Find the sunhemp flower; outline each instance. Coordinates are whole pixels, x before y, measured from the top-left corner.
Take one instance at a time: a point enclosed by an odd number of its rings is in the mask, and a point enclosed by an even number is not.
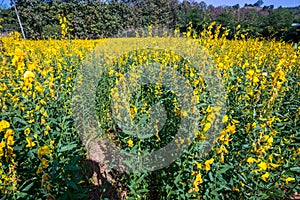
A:
[[[261,176],[261,179],[266,182],[266,179],[271,175],[267,172],[265,173]]]
[[[259,162],[257,160],[251,157],[250,156],[247,160],[247,162],[251,164],[255,162]]]
[[[211,169],[211,165],[214,161],[214,159],[212,158],[210,159],[206,161],[205,161],[204,165],[205,163],[205,170],[208,171]]]
[[[252,81],[255,86],[259,81],[259,80],[258,76],[255,75],[255,71],[251,69],[247,71],[246,74],[246,78],[251,79],[249,80],[253,80]]]
[[[197,174],[196,177],[195,182],[194,180],[194,185],[197,185],[203,183],[203,180],[201,174]]]
[[[263,162],[261,162],[258,164],[259,170],[266,170],[268,166],[265,162],[261,161]]]
[[[203,130],[204,132],[208,131],[211,126],[211,122],[210,124],[209,122],[205,124]]]
[[[228,116],[226,115],[224,115],[222,119],[222,122],[225,123],[228,121]]]
[[[287,178],[286,178],[285,182],[286,180],[286,184],[287,184],[291,181],[295,181],[295,178],[289,177]]]
[[[5,129],[9,128],[10,126],[9,122],[8,122],[5,120],[1,120],[0,123],[0,132],[4,130]]]
[[[27,137],[26,139],[27,143],[26,147],[31,148],[29,147],[34,147],[36,144],[33,142],[31,137]]]
[[[24,80],[34,79],[33,78],[35,77],[34,73],[30,71],[26,71],[24,74]]]
[[[133,141],[131,139],[129,140],[128,141],[128,145],[129,147],[133,147],[134,145]]]
[[[40,158],[44,155],[50,154],[51,152],[51,151],[47,145],[43,145],[45,146],[39,148],[38,151],[38,157]]]

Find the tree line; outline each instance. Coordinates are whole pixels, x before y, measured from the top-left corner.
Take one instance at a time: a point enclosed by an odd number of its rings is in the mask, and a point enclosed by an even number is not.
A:
[[[263,2],[260,0],[254,4],[245,4],[242,8],[239,4],[232,6],[223,6],[215,7],[204,2],[171,0],[112,0],[108,1],[90,0],[15,0],[22,24],[27,38],[36,39],[42,39],[51,37],[60,38],[61,34],[61,28],[58,15],[65,16],[67,20],[68,33],[67,36],[71,38],[87,38],[91,39],[107,37],[111,37],[124,32],[146,27],[150,25],[164,27],[168,29],[172,29],[179,28],[182,32],[186,31],[189,22],[192,22],[193,29],[198,32],[202,31],[207,25],[214,21],[233,30],[240,24],[243,30],[248,33],[248,37],[258,37],[282,39],[286,41],[299,41],[300,27],[294,27],[290,25],[293,23],[300,23],[300,6],[289,8],[274,8],[274,6],[262,6]],[[14,9],[10,8],[1,8],[0,18],[3,18],[2,25],[4,31],[20,31],[20,29]],[[228,37],[233,37],[234,31]]]

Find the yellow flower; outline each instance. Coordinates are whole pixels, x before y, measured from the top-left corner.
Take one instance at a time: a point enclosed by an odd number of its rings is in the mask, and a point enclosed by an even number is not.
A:
[[[114,70],[110,70],[109,72],[109,76],[112,76],[114,74]]]
[[[4,141],[1,141],[0,144],[0,149],[4,148],[6,144]]]
[[[11,145],[10,146],[14,145],[15,141],[14,142],[14,137],[13,136],[9,136],[7,139],[7,145]]]
[[[226,115],[224,115],[222,119],[222,122],[225,123],[228,121],[228,116]]]
[[[280,166],[279,164],[270,163],[270,166],[274,168],[276,168]]]
[[[134,145],[133,141],[131,139],[129,140],[128,141],[128,145],[129,147],[133,147]]]
[[[268,172],[267,172],[261,176],[261,179],[266,182],[266,179],[270,176]]]
[[[240,185],[243,187],[246,185],[241,181],[240,180]]]
[[[226,128],[226,130],[227,132],[232,134],[236,132],[236,127],[233,123],[233,125],[228,125]]]
[[[8,122],[5,120],[1,120],[0,123],[0,132],[4,130],[5,129],[9,128],[10,126],[9,122]]]
[[[44,157],[41,162],[41,163],[43,167],[43,168],[47,168],[48,167],[48,163],[46,159]]]
[[[266,170],[268,166],[265,162],[263,162],[263,161],[259,163],[258,166],[260,169],[258,170]]]
[[[210,124],[209,122],[205,124],[203,130],[204,132],[208,131],[211,126],[211,122]]]
[[[36,173],[41,173],[42,172],[42,168],[39,167]]]
[[[201,164],[196,161],[195,163],[198,169],[202,169],[202,164]]]
[[[208,107],[206,110],[207,114],[208,113],[212,112],[212,108],[213,107],[209,106]]]
[[[247,123],[245,128],[246,132],[249,132],[250,128],[250,123]]]
[[[286,184],[288,184],[288,182],[293,181],[295,181],[295,178],[289,177],[287,178],[286,179]]]
[[[252,129],[255,129],[257,125],[256,121],[255,123],[254,121],[251,126],[252,126]]]
[[[17,48],[16,50],[15,48],[15,55],[21,57],[25,56],[25,55],[21,49]]]
[[[25,129],[24,132],[25,135],[28,136],[30,132],[30,128],[29,127]]]
[[[259,78],[257,76],[253,76],[253,80],[252,80],[255,86],[259,81]]]
[[[24,80],[31,79],[33,79],[35,77],[34,73],[30,71],[26,71],[24,74]]]
[[[221,145],[221,146],[217,152],[218,154],[223,152],[227,154],[228,152],[228,151],[225,146]]]
[[[212,168],[209,166],[213,163],[214,159],[212,158],[208,160],[206,160],[204,164],[205,164],[205,170],[208,171]]]
[[[222,143],[228,146],[229,145],[229,141],[232,141],[234,139],[229,139],[230,135],[228,134],[223,134],[225,135],[221,135],[219,139],[221,142],[222,140]]]
[[[10,136],[14,134],[14,131],[10,129],[6,130],[4,137],[6,139]]]
[[[33,147],[36,145],[32,140],[32,138],[28,137],[26,139],[27,143],[26,147],[30,147],[28,148]]]
[[[246,73],[246,78],[251,79],[254,74],[255,71],[251,69],[252,70],[248,70]]]
[[[251,164],[255,162],[259,162],[257,160],[251,157],[250,156],[247,160],[247,162]]]
[[[42,99],[41,98],[40,102],[42,105],[46,105],[46,102]]]
[[[194,186],[195,186],[204,182],[203,181],[201,174],[198,174],[197,173],[196,178],[194,182]]]
[[[51,152],[51,151],[47,145],[44,145],[44,146],[38,149],[38,157],[40,158],[44,155],[50,154]]]
[[[42,181],[46,181],[50,179],[51,178],[49,174],[47,173],[46,173],[42,175]]]

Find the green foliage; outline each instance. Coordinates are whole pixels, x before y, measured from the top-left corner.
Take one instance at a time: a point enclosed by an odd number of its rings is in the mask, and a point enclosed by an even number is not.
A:
[[[27,36],[34,39],[54,37],[55,38],[60,38],[59,21],[57,15],[61,14],[67,18],[69,30],[68,38],[93,38],[110,37],[128,31],[147,27],[149,25],[156,25],[171,29],[180,28],[181,32],[187,32],[188,22],[192,22],[194,28],[199,34],[210,22],[215,21],[231,29],[240,24],[244,30],[248,32],[248,37],[262,37],[270,39],[274,38],[297,42],[300,34],[295,29],[291,28],[291,22],[297,22],[299,15],[299,8],[281,8],[276,9],[272,6],[265,6],[262,8],[257,6],[245,7],[240,8],[238,4],[231,7],[217,7],[209,6],[203,1],[199,3],[190,1],[166,0],[153,1],[149,0],[135,1],[98,1],[94,0],[90,1],[41,1],[35,0],[31,1],[17,0],[17,6],[21,20]],[[3,9],[0,17],[4,18],[3,27],[9,31],[14,30],[18,31],[19,27],[13,7],[8,9]],[[228,38],[233,38],[233,35],[228,35]]]

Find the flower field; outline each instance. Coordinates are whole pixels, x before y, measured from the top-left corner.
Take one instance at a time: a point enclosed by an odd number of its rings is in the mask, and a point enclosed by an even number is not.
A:
[[[164,147],[174,139],[182,119],[187,118],[198,109],[199,115],[193,141],[177,138],[176,143],[180,149],[187,142],[189,146],[180,157],[169,165],[155,171],[122,172],[120,182],[127,187],[117,189],[117,194],[126,191],[126,199],[287,199],[299,191],[300,173],[300,149],[299,145],[300,137],[300,51],[295,49],[293,44],[272,40],[249,39],[237,30],[235,40],[225,39],[230,30],[224,30],[219,26],[212,24],[198,36],[189,31],[186,35],[194,37],[193,41],[208,55],[211,63],[217,70],[224,89],[224,110],[214,104],[210,89],[204,77],[186,57],[173,51],[161,49],[132,49],[116,58],[110,58],[100,54],[100,60],[111,60],[101,74],[95,96],[96,110],[100,125],[106,138],[124,150],[134,154],[149,153]],[[92,51],[105,42],[100,52],[117,52],[120,46],[116,45],[132,38],[89,40],[42,40],[36,41],[19,39],[21,35],[17,34],[1,38],[0,77],[0,133],[1,137],[0,150],[0,195],[10,199],[91,199],[85,174],[87,154],[82,141],[82,136],[75,123],[72,102],[73,93],[83,77],[77,76],[84,67]],[[162,74],[172,69],[182,75],[190,86],[193,97],[189,102],[194,106],[187,110],[174,93],[158,81],[141,87],[134,87],[134,91],[124,108],[120,108],[124,99],[113,86],[119,85],[125,73],[137,72],[129,76],[136,80],[141,75],[134,69],[159,62]],[[151,137],[136,137],[129,131],[124,131],[115,125],[124,119],[154,131]],[[151,106],[160,101],[167,119],[162,127],[151,122]],[[211,135],[211,130],[215,131],[211,149],[202,155],[201,145]],[[219,116],[221,125],[216,128],[214,122]],[[99,197],[106,198],[105,187]],[[202,67],[206,66],[208,59],[204,58]],[[163,39],[152,37],[157,40],[163,43]]]

